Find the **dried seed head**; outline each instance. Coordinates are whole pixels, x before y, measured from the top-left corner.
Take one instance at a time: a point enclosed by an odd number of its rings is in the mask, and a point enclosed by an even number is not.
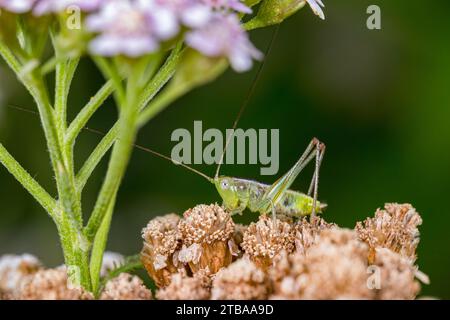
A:
[[[180,217],[174,214],[169,214],[164,216],[155,218],[149,222],[147,226],[143,229],[142,234],[145,244],[151,247],[155,255],[167,256],[171,254],[176,250],[179,245],[180,235],[181,235],[177,227],[180,220]]]
[[[235,251],[236,247],[232,238],[235,225],[230,216],[223,208],[217,205],[199,205],[194,208],[189,210],[184,213],[184,219],[180,221],[179,227],[182,237],[183,247],[178,256],[178,261],[188,264],[193,273],[203,269],[207,269],[214,273],[231,263],[233,254],[237,254]]]
[[[267,299],[270,291],[270,283],[268,277],[265,272],[260,269],[252,262],[246,258],[242,258],[233,263],[229,266],[219,271],[215,276],[213,282],[212,295],[212,299],[217,300],[260,300]]]
[[[276,259],[274,266],[269,272],[274,285],[274,295],[270,298],[277,299],[363,299],[372,298],[373,292],[367,288],[367,245],[357,240],[356,234],[352,231],[339,229],[329,229],[322,232],[317,242],[309,248],[306,255],[299,252],[289,255],[286,251]]]
[[[52,269],[41,270],[29,276],[23,280],[18,296],[18,299],[23,300],[88,300],[93,299],[93,295],[80,288],[69,288],[66,268],[65,266]]]
[[[236,224],[234,230],[232,237],[235,243],[238,247],[240,247],[243,241],[245,232],[248,228],[248,226],[241,224]]]
[[[306,218],[301,219],[294,224],[295,242],[296,251],[302,254],[306,254],[307,249],[317,242],[318,237],[323,230],[326,230],[338,227],[334,224],[328,223],[320,217],[315,217],[310,220]]]
[[[374,276],[379,276],[379,290],[375,290],[376,298],[378,299],[387,300],[414,299],[418,294],[420,290],[420,283],[414,279],[418,270],[412,265],[410,260],[386,248],[377,248],[376,253],[375,266],[379,267],[379,274],[374,273]]]
[[[148,273],[153,279],[158,287],[164,287],[170,283],[171,274],[178,272],[177,257],[177,251],[181,244],[181,234],[178,228],[178,224],[181,218],[174,214],[170,214],[165,216],[155,218],[148,223],[147,227],[143,229],[142,234],[144,241],[141,253],[141,259]]]
[[[41,263],[37,258],[32,255],[28,254],[24,254],[22,255],[5,255],[0,258],[0,293],[3,292],[6,294],[12,294],[16,291],[23,279],[29,275],[34,273],[38,271],[41,267]]]
[[[292,225],[288,222],[284,222],[278,219],[274,221],[271,217],[262,215],[257,223],[252,223],[245,232],[242,244],[241,245],[244,251],[257,266],[265,270],[272,265],[273,259],[274,257],[284,250],[290,253],[294,250],[294,238]]]
[[[103,291],[100,297],[101,300],[152,300],[152,294],[150,290],[146,288],[142,281],[139,277],[126,273],[121,273],[117,278],[112,279],[107,282]]]
[[[115,269],[123,264],[125,260],[123,255],[113,252],[104,252],[103,261],[102,259],[101,275],[102,277],[106,276],[109,272]]]
[[[418,245],[420,233],[418,227],[422,222],[421,217],[411,205],[407,204],[400,205],[398,204],[385,204],[385,210],[377,210],[374,218],[369,218],[362,222],[358,222],[355,228],[358,234],[359,238],[368,244],[371,250],[369,258],[370,263],[375,260],[375,256],[376,248],[387,248],[408,258],[413,262],[416,260],[416,249]]]
[[[180,228],[182,235],[184,244],[189,246],[195,243],[199,244],[204,243],[210,244],[217,241],[227,241],[231,236],[234,230],[234,223],[232,220],[230,215],[219,206],[215,204],[216,205],[200,205],[188,210],[184,214],[184,219],[180,223]]]
[[[14,300],[14,296],[13,295],[8,293],[4,293],[0,292],[0,300]]]
[[[157,291],[156,298],[160,300],[207,300],[210,298],[211,290],[211,282],[208,270],[200,270],[192,277],[188,277],[184,271],[176,274],[172,275],[171,283],[166,287]]]

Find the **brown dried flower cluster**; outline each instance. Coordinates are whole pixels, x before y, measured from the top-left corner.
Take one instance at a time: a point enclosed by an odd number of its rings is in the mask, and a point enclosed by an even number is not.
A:
[[[211,291],[211,281],[210,276],[207,270],[201,270],[191,277],[187,276],[186,272],[184,271],[172,275],[172,281],[168,286],[157,291],[156,296],[158,300],[206,300],[210,299]]]
[[[158,287],[162,287],[167,286],[170,282],[172,274],[176,273],[179,269],[177,259],[178,253],[181,246],[181,234],[178,228],[180,217],[174,214],[170,214],[165,216],[159,217],[152,220],[148,223],[147,227],[143,229],[142,234],[144,241],[143,248],[141,254],[141,259],[148,273],[154,280]]]
[[[422,225],[422,220],[420,216],[410,204],[385,204],[385,210],[377,210],[374,218],[369,218],[362,222],[358,222],[355,228],[360,239],[369,245],[371,252],[369,259],[371,263],[376,260],[375,255],[377,248],[387,248],[404,256],[411,259],[413,263],[416,259],[416,249],[420,240],[418,226]]]
[[[334,224],[328,223],[321,218],[316,216],[310,220],[306,218],[301,219],[294,224],[294,228],[295,244],[296,251],[302,254],[306,254],[306,252],[312,245],[316,243],[322,231],[338,227]]]
[[[215,273],[232,262],[233,254],[237,254],[237,248],[232,237],[235,229],[235,225],[229,213],[221,207],[217,205],[199,205],[185,212],[182,219],[178,225],[182,235],[183,247],[178,257],[180,262],[187,263],[194,274],[196,271],[208,269],[211,273]]]
[[[101,300],[152,300],[152,294],[150,290],[146,288],[142,281],[139,277],[126,273],[121,273],[117,278],[112,279],[107,282],[103,291],[100,297]]]
[[[239,253],[239,249],[234,240],[240,238],[236,232],[235,225],[229,214],[217,205],[200,205],[185,212],[182,219],[173,214],[151,220],[143,232],[144,243],[141,255],[144,266],[159,288],[168,287],[176,278],[176,285],[189,282],[191,286],[195,286],[195,280],[190,276],[204,272],[214,274],[231,263]],[[164,297],[164,292],[159,295]],[[168,288],[168,293],[172,289]]]
[[[264,271],[260,269],[252,262],[249,259],[243,258],[236,261],[226,268],[219,271],[214,277],[211,298],[214,300],[263,300],[268,298],[271,288],[268,276]]]
[[[94,295],[80,288],[71,286],[68,280],[67,273],[67,268],[63,266],[51,269],[44,269],[41,265],[38,259],[33,256],[27,254],[19,256],[6,255],[0,258],[0,279],[2,279],[2,288],[0,291],[0,300],[12,299],[25,300],[89,300],[94,299]],[[108,281],[100,295],[100,299],[109,300],[148,300],[152,298],[152,294],[150,290],[146,288],[140,278],[122,272],[118,277]],[[107,252],[101,269],[106,271],[119,265],[123,262],[123,257],[116,253]]]
[[[384,210],[377,210],[374,217],[357,224],[354,230],[340,228],[317,217],[298,220],[261,216],[258,221],[247,226],[236,225],[229,214],[219,205],[201,205],[186,211],[182,219],[173,214],[153,219],[143,231],[144,246],[140,255],[145,267],[159,288],[155,295],[157,299],[203,300],[208,299],[242,300],[269,299],[415,299],[421,288],[419,281],[428,284],[428,277],[419,271],[415,263],[419,236],[418,227],[423,220],[411,205],[387,204]],[[79,288],[68,288],[66,268],[44,269],[35,257],[28,255],[18,256],[5,256],[0,259],[0,299],[94,299],[93,295]],[[100,299],[117,300],[152,300],[152,293],[137,276],[122,273],[118,277],[108,281],[100,295]],[[105,272],[121,262],[123,258],[115,253],[104,261]]]
[[[7,299],[11,298],[16,294],[17,288],[19,288],[23,280],[28,276],[36,272],[41,268],[41,264],[39,260],[35,257],[29,254],[25,254],[21,255],[5,255],[0,258],[0,295],[1,299]]]
[[[367,245],[357,240],[356,235],[353,231],[342,229],[331,229],[322,232],[316,244],[310,247],[306,255],[300,252],[289,255],[285,253],[278,260],[270,271],[271,276],[274,286],[274,299],[345,299],[356,298],[365,299],[370,298],[370,291],[366,286],[367,276],[366,270],[367,266]]]
[[[268,269],[273,264],[273,258],[279,254],[282,251],[292,252],[295,247],[294,229],[292,223],[286,222],[279,219],[273,220],[272,217],[262,215],[260,217],[258,222],[250,224],[247,230],[244,232],[243,241],[241,245],[244,251],[255,264],[264,270]]]
[[[184,270],[171,274],[171,282],[156,293],[157,299],[414,299],[420,291],[420,285],[416,278],[426,282],[426,276],[419,272],[413,259],[418,242],[417,227],[421,221],[420,217],[410,205],[387,204],[385,211],[378,210],[375,217],[357,225],[355,230],[343,229],[318,217],[310,219],[304,218],[297,221],[281,217],[274,220],[268,216],[261,216],[258,221],[247,226],[235,225],[228,214],[218,205],[202,205],[187,211],[177,225],[176,230],[180,237],[178,246],[174,253],[179,266],[184,265]]]
[[[412,265],[410,260],[386,248],[378,248],[376,251],[376,257],[374,265],[380,267],[380,289],[374,292],[375,296],[374,298],[383,300],[396,299],[414,299],[420,291],[420,285],[418,281],[414,281],[417,275],[417,271],[416,267]],[[426,278],[421,281],[427,282]]]
[[[41,270],[31,275],[24,279],[18,294],[18,299],[23,300],[88,300],[93,299],[93,295],[80,288],[70,288],[68,281],[67,272],[65,267],[58,267],[60,268]]]

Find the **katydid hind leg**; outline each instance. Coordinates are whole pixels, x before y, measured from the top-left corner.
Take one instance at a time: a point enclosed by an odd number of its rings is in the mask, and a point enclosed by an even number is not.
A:
[[[308,196],[311,196],[312,192],[313,194],[313,206],[311,216],[311,218],[314,218],[316,214],[316,210],[318,198],[318,190],[319,184],[320,170],[321,166],[324,156],[326,148],[325,144],[321,143],[317,145],[316,161],[315,168],[315,169],[308,192]]]
[[[310,143],[303,154],[294,166],[284,175],[273,184],[271,186],[266,192],[263,198],[261,206],[263,208],[267,206],[270,201],[274,206],[281,200],[283,194],[290,188],[292,184],[303,169],[313,160],[317,158],[317,154],[318,150],[317,146],[321,144],[318,139],[314,138]]]

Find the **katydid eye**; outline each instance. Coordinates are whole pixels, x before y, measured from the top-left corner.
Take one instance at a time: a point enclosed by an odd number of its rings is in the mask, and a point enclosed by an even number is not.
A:
[[[229,185],[227,181],[222,181],[222,183],[221,184],[223,189],[228,189]]]

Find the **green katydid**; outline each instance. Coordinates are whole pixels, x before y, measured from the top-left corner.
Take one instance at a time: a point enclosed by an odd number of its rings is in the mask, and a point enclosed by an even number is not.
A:
[[[293,217],[300,217],[309,215],[313,216],[317,213],[321,213],[327,205],[318,201],[318,194],[319,174],[320,168],[325,152],[325,145],[316,138],[312,140],[300,158],[290,170],[270,186],[256,181],[220,175],[220,169],[229,143],[233,135],[230,135],[224,149],[214,177],[214,179],[201,172],[185,164],[175,161],[169,157],[148,148],[135,144],[134,146],[139,149],[175,163],[201,176],[214,185],[223,201],[223,206],[233,214],[242,214],[245,209],[263,214],[272,213],[275,219],[275,214],[280,214]],[[312,180],[307,194],[295,191],[289,189],[297,177],[309,163],[315,159],[315,168]],[[245,100],[241,107],[232,129],[236,129],[239,120],[254,90],[264,65],[265,59],[261,64]],[[266,52],[267,56],[273,44],[278,28],[276,28],[271,41]],[[85,127],[86,131],[87,130],[104,136],[103,132]],[[33,113],[35,112],[27,109],[11,106],[13,108]]]
[[[321,164],[325,153],[325,145],[315,138],[310,143],[302,155],[292,168],[285,174],[271,185],[264,184],[256,181],[233,177],[220,175],[220,170],[229,141],[228,140],[215,174],[214,179],[201,172],[187,165],[174,160],[169,157],[148,148],[135,144],[136,148],[172,162],[185,168],[201,176],[214,185],[223,201],[223,206],[233,214],[242,214],[245,209],[263,214],[271,212],[275,217],[275,214],[280,214],[295,217],[314,215],[321,212],[327,206],[317,200],[318,194],[319,173]],[[315,160],[315,168],[312,180],[307,194],[295,191],[289,189],[297,177],[309,163]],[[84,129],[98,134],[105,135],[100,131],[86,127]],[[11,106],[9,107],[34,113],[34,111],[17,107]],[[228,139],[232,138],[231,134]]]
[[[233,214],[242,214],[245,209],[263,214],[271,212],[274,216],[278,214],[295,217],[299,217],[321,213],[327,204],[322,203],[317,200],[318,194],[319,173],[321,164],[325,153],[325,145],[315,138],[310,143],[300,158],[291,169],[274,183],[270,185],[251,180],[219,175],[221,164],[220,162],[218,166],[215,177],[212,178],[201,172],[185,164],[176,161],[151,149],[136,145],[138,149],[151,153],[157,156],[173,162],[201,176],[214,185],[223,201],[223,206]],[[311,183],[307,194],[295,191],[289,189],[292,184],[303,169],[313,160],[315,160],[315,169]]]

